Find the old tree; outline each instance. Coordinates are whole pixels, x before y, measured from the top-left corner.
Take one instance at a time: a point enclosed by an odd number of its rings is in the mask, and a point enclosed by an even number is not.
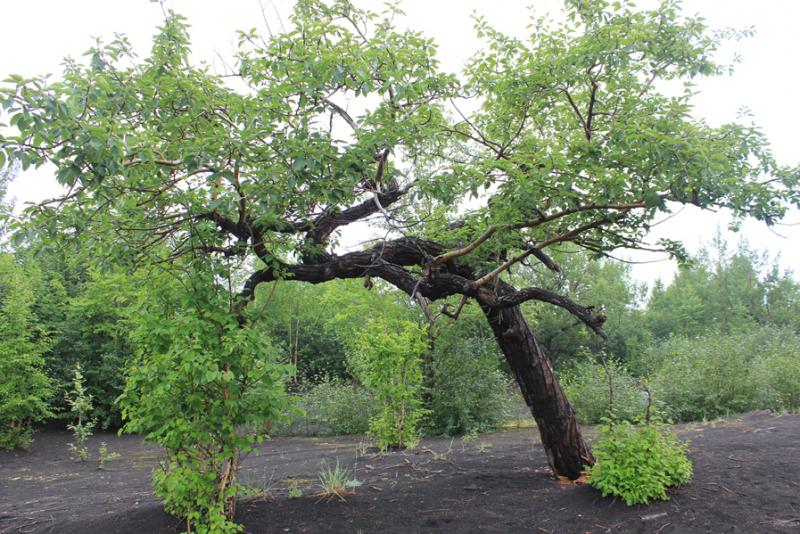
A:
[[[298,0],[289,32],[268,36],[242,32],[235,71],[223,76],[190,64],[187,26],[179,15],[168,16],[147,59],[138,60],[123,37],[93,49],[86,65],[68,59],[60,80],[11,78],[0,95],[15,133],[2,138],[3,159],[20,159],[24,167],[53,164],[66,194],[31,210],[37,222],[65,236],[77,236],[113,251],[117,261],[164,266],[190,256],[237,262],[246,273],[237,307],[242,312],[259,284],[280,279],[320,283],[339,278],[381,279],[404,291],[432,315],[435,301],[453,297],[443,311],[454,316],[465,302],[476,302],[486,316],[535,419],[553,472],[575,479],[592,458],[550,363],[518,306],[529,300],[562,307],[602,337],[604,317],[593,308],[537,287],[513,288],[503,277],[518,264],[558,271],[547,249],[569,242],[602,256],[620,248],[662,249],[680,255],[680,243],[645,241],[651,223],[677,203],[729,208],[739,217],[752,216],[772,224],[798,199],[798,170],[776,164],[759,129],[738,123],[713,127],[691,116],[692,78],[727,72],[713,57],[721,38],[740,36],[734,32],[710,34],[699,19],[682,17],[678,3],[668,0],[652,11],[636,11],[616,2],[566,0],[564,23],[534,18],[528,38],[509,37],[476,20],[481,49],[457,76],[439,70],[434,43],[417,32],[396,29],[392,11],[379,15],[358,9],[345,0]]]

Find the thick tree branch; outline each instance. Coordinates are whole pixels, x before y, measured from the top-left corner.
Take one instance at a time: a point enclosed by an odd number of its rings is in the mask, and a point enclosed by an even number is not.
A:
[[[550,270],[556,272],[561,272],[561,269],[557,262],[554,260],[546,253],[540,249],[537,248],[532,250],[532,255],[535,257]]]
[[[433,301],[459,294],[463,296],[459,311],[468,296],[475,298],[485,307],[508,308],[529,300],[537,300],[560,306],[575,316],[600,336],[607,337],[602,327],[606,317],[594,312],[592,308],[583,307],[566,297],[544,289],[536,288],[526,288],[518,291],[505,282],[499,282],[497,288],[484,287],[472,281],[468,272],[436,272],[428,276],[419,276],[408,271],[405,267],[429,264],[432,257],[441,252],[442,246],[436,242],[415,238],[403,238],[392,241],[381,243],[370,249],[331,257],[327,261],[316,264],[288,264],[277,262],[278,268],[266,268],[252,273],[240,295],[240,309],[253,297],[257,285],[263,282],[270,282],[281,278],[315,284],[322,283],[339,278],[377,277],[382,279],[415,298],[419,297]]]
[[[325,243],[332,233],[338,228],[363,219],[379,211],[379,207],[376,204],[376,199],[384,209],[400,200],[410,190],[410,185],[402,188],[394,187],[382,193],[378,193],[372,197],[356,205],[339,212],[333,212],[325,213],[317,218],[312,224],[305,237],[306,241],[311,244],[318,245]]]
[[[556,305],[566,310],[577,318],[592,330],[606,340],[607,335],[602,326],[607,319],[603,314],[595,313],[593,307],[584,307],[571,300],[567,297],[542,288],[531,287],[513,291],[498,297],[494,305],[500,308],[504,308],[516,306],[530,300],[535,300]]]

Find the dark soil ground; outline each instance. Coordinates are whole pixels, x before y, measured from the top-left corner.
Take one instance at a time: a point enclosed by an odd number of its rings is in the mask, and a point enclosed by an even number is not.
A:
[[[800,532],[800,415],[775,416],[764,411],[719,421],[677,426],[678,433],[690,442],[695,475],[689,486],[673,490],[669,501],[631,507],[601,495],[589,486],[562,483],[549,477],[535,429],[521,429],[481,436],[473,440],[425,439],[416,450],[378,455],[365,453],[361,437],[275,439],[246,459],[240,478],[253,489],[254,496],[240,500],[236,518],[252,533],[496,532],[501,533],[574,533],[633,532],[664,533],[713,532]],[[69,458],[66,446],[70,434],[55,429],[38,432],[30,450],[0,454],[0,533],[171,533],[181,530],[177,520],[163,513],[150,487],[150,471],[157,465],[160,451],[133,436],[97,435],[89,443],[94,457],[101,441],[123,456],[100,471],[96,462],[78,463]],[[322,465],[334,466],[337,461],[363,483],[346,501],[319,499],[318,474]],[[297,486],[304,496],[290,499],[289,490]]]

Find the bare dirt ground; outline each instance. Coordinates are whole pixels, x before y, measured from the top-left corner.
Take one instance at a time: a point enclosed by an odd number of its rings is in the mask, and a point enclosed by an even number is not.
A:
[[[690,485],[671,491],[671,500],[633,508],[610,498],[601,498],[597,491],[585,485],[564,484],[549,477],[535,429],[520,429],[481,436],[469,442],[439,438],[424,440],[416,450],[377,455],[365,453],[361,437],[315,438],[284,438],[271,441],[245,460],[240,476],[255,494],[238,502],[237,520],[251,533],[407,533],[424,532],[573,533],[634,532],[659,533],[715,532],[779,533],[800,532],[800,415],[776,416],[762,411],[719,421],[676,426],[679,436],[689,440],[695,475]],[[181,530],[178,521],[164,513],[150,487],[150,471],[157,466],[161,452],[134,436],[96,435],[89,444],[94,457],[101,441],[123,456],[100,471],[95,460],[83,464],[70,459],[66,447],[70,434],[56,430],[38,432],[30,450],[0,453],[0,534],[40,532],[65,533],[171,533]],[[344,501],[319,499],[318,474],[322,465],[334,466],[337,461],[363,483]],[[290,499],[289,492],[295,486],[304,496]]]

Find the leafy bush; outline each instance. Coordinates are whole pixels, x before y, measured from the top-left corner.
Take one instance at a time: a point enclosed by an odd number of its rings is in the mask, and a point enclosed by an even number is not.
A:
[[[505,419],[506,392],[508,379],[499,369],[500,358],[495,340],[478,337],[437,338],[431,362],[432,378],[430,393],[430,413],[426,420],[427,433],[448,435],[461,434],[474,434],[491,431],[501,427]]]
[[[715,418],[756,409],[787,409],[800,398],[800,387],[794,377],[800,376],[800,350],[798,337],[789,331],[770,328],[762,328],[728,335],[714,334],[692,339],[684,338],[671,338],[654,348],[649,359],[655,363],[653,382],[655,394],[662,404],[666,415],[676,420],[685,421]]]
[[[171,300],[163,292],[140,315],[136,334],[140,355],[131,369],[125,391],[120,400],[127,422],[124,431],[142,433],[147,441],[156,442],[167,450],[167,459],[153,475],[154,486],[167,511],[186,520],[189,532],[223,533],[239,531],[240,527],[232,522],[235,496],[241,491],[235,477],[240,455],[253,449],[255,443],[265,437],[267,423],[278,415],[286,406],[283,383],[287,371],[286,366],[275,363],[278,359],[269,341],[257,327],[239,325],[237,314],[229,310],[229,296],[222,291],[216,295],[214,285],[201,283]]]
[[[800,337],[784,331],[781,335],[776,336],[768,353],[761,356],[755,363],[755,370],[753,374],[760,383],[765,385],[764,393],[767,397],[766,407],[779,411],[800,410]]]
[[[33,424],[52,415],[48,407],[47,400],[52,394],[51,381],[43,370],[44,362],[43,354],[49,346],[49,340],[34,321],[31,310],[32,290],[30,275],[7,254],[0,255],[0,448],[12,448],[26,446],[31,440]]]
[[[562,374],[562,382],[566,396],[575,410],[579,422],[585,424],[595,424],[609,416],[609,409],[613,407],[613,414],[617,419],[632,420],[642,416],[647,404],[645,393],[634,378],[621,364],[611,359],[607,359],[607,367],[610,374],[613,393],[613,406],[609,407],[609,378],[605,368],[592,356],[583,358],[573,369]]]
[[[370,420],[378,414],[377,401],[374,392],[364,387],[334,379],[324,378],[319,383],[310,385],[291,399],[294,409],[288,414],[287,423],[279,424],[273,427],[271,435],[300,435],[313,436],[328,435],[361,434],[368,432]]]
[[[418,426],[425,411],[422,407],[421,395],[423,379],[420,356],[427,349],[422,330],[417,324],[404,320],[391,322],[381,319],[377,319],[369,322],[356,336],[353,352],[348,355],[348,362],[361,382],[375,392],[379,404],[378,414],[371,419],[369,431],[382,449],[411,447],[418,439]]]
[[[692,465],[686,455],[687,445],[679,441],[662,426],[656,423],[638,427],[625,421],[601,426],[599,438],[593,449],[596,461],[590,472],[589,482],[605,496],[612,495],[621,497],[629,505],[648,503],[652,499],[667,500],[666,488],[687,483],[692,475]]]

